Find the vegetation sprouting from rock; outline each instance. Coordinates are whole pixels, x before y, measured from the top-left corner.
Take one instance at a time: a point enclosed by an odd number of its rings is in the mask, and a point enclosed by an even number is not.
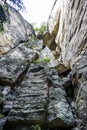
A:
[[[34,60],[33,63],[47,63],[51,60],[50,59],[49,57],[44,57],[44,58],[39,60],[38,58],[38,60]]]
[[[42,22],[40,26],[41,27],[34,27],[35,32],[38,34],[39,34],[43,35],[45,31],[46,33],[47,29],[47,24],[44,22]]]

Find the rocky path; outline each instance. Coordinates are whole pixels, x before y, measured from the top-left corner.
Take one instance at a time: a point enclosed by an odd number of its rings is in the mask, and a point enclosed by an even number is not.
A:
[[[0,59],[0,81],[2,98],[1,103],[2,109],[1,107],[1,112],[6,118],[5,123],[6,121],[5,129],[8,130],[20,129],[19,130],[25,129],[25,130],[29,129],[34,125],[38,124],[41,127],[47,129],[47,128],[52,129],[50,128],[68,129],[72,128],[75,122],[71,108],[67,100],[67,96],[61,79],[58,75],[58,74],[55,68],[50,68],[51,63],[44,62],[36,63],[32,62],[40,56],[41,58],[42,53],[46,55],[45,50],[46,49],[47,53],[51,51],[45,47],[44,51],[40,46],[40,51],[35,50],[35,44],[23,43],[11,51],[6,54],[5,56]],[[53,63],[53,59],[52,58],[52,61],[48,61]],[[34,50],[29,48],[32,48],[33,46]],[[23,128],[21,128],[21,125],[23,125]],[[42,56],[43,58],[47,56]]]
[[[62,82],[58,76],[58,75],[56,72],[56,70],[51,70],[48,68],[46,68],[46,65],[40,64],[36,64],[38,65],[34,65],[30,66],[26,76],[24,80],[20,86],[19,91],[19,95],[17,99],[14,103],[13,107],[8,116],[8,121],[11,122],[15,122],[16,124],[25,123],[29,125],[32,125],[39,124],[39,125],[44,127],[46,125],[49,127],[53,127],[58,128],[56,127],[63,128],[67,128],[73,126],[74,120],[71,109],[70,108],[66,98],[66,94],[63,85],[62,87]]]

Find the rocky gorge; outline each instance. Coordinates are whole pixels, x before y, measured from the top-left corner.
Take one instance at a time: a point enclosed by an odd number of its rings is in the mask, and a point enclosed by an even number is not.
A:
[[[87,130],[87,0],[55,0],[54,4],[48,19],[48,31],[43,35],[43,39],[38,39],[35,34],[35,32],[31,24],[24,20],[17,10],[0,0],[0,130]],[[29,41],[32,36],[36,37],[33,41]]]

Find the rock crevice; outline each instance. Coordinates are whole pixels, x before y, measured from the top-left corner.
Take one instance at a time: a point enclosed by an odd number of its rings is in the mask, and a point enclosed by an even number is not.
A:
[[[87,8],[86,10],[87,4],[86,0],[55,0],[50,16],[48,20],[48,28],[49,32],[46,32],[43,36],[43,41],[36,39],[30,42],[28,38],[32,35],[36,35],[31,25],[25,21],[19,13],[15,9],[8,5],[8,13],[6,16],[7,21],[3,22],[4,31],[0,33],[0,129],[3,130],[41,130],[39,129],[46,130],[87,130],[87,84]],[[0,1],[0,8],[4,9],[3,8],[3,2]],[[2,20],[2,16],[0,13],[0,20]]]

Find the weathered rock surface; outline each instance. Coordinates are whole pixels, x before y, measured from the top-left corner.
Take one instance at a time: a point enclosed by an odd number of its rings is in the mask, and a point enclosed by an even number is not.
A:
[[[1,22],[0,31],[1,31],[0,36],[0,115],[0,129],[2,130],[5,123],[5,130],[31,130],[33,125],[35,129],[36,124],[41,126],[43,130],[53,129],[56,130],[62,129],[60,130],[87,130],[87,84],[87,4],[86,0],[55,0],[55,2],[50,15],[48,22],[48,26],[49,32],[45,33],[43,37],[43,41],[35,39],[31,42],[27,41],[29,36],[34,34],[34,32],[31,25],[26,22],[16,10],[9,6],[3,6],[3,2],[0,1],[0,24]],[[41,60],[47,57],[51,58],[49,62],[40,63],[31,62],[35,59]],[[58,74],[62,77],[62,81],[58,75]],[[44,44],[49,47],[43,47]]]
[[[31,66],[28,71],[26,76],[20,87],[19,93],[19,97],[18,98],[14,103],[13,109],[10,112],[8,117],[8,121],[12,121],[19,122],[17,121],[25,123],[27,122],[29,125],[36,124],[43,125],[45,123],[46,117],[47,102],[48,88],[48,84],[46,80],[46,76],[44,71],[44,67],[40,65],[39,66],[35,65],[34,67]]]
[[[17,99],[14,103],[13,107],[8,116],[8,122],[12,124],[12,122],[15,122],[17,124],[21,124],[33,125],[38,124],[42,126],[45,124],[50,127],[61,128],[65,128],[72,127],[73,123],[74,125],[74,120],[71,109],[70,108],[66,98],[66,94],[61,81],[58,75],[55,71],[56,70],[49,72],[48,68],[42,64],[38,64],[30,67],[24,80],[19,88],[19,95]],[[53,72],[53,77],[52,75]]]
[[[69,67],[65,67],[62,62],[61,64],[56,57],[55,59],[55,55],[54,52],[50,50],[51,49],[46,46],[47,47],[43,48],[39,54],[39,60],[42,60],[47,57],[47,59],[48,57],[50,61],[48,62],[47,63],[48,66],[52,68],[53,67],[57,69],[55,70],[57,70],[59,75],[65,75],[69,73],[70,72],[70,68]]]
[[[52,50],[56,50],[57,43],[56,45],[55,41],[55,37],[51,36],[49,32],[46,32],[43,36],[43,43],[46,47],[47,46]]]
[[[66,93],[64,87],[62,86],[62,82],[57,73],[56,70],[53,69],[51,73],[51,80],[52,84],[49,85],[49,97],[48,110],[48,114],[47,118],[48,126],[51,127],[56,128],[54,127],[65,128],[70,127],[74,125],[74,118],[73,118],[71,109],[68,103],[67,104]]]
[[[2,23],[3,29],[1,34],[0,32],[0,55],[5,53],[9,51],[12,48],[16,47],[18,44],[19,43],[25,41],[27,41],[29,36],[32,35],[34,35],[34,31],[31,25],[26,21],[25,21],[19,13],[18,11],[17,11],[9,5],[2,4],[2,1],[0,1],[0,11],[2,11],[2,14],[0,14],[0,20]],[[2,19],[3,17],[4,14],[4,19]]]
[[[12,108],[13,107],[13,103],[17,96],[18,95],[16,91],[9,86],[0,86],[0,90],[1,88],[0,93],[1,94],[2,94],[0,98],[2,97],[2,101],[0,105],[1,106],[0,110],[0,114],[1,113],[6,116],[7,116],[9,112]]]
[[[26,43],[22,44],[19,45],[19,46],[12,50],[6,55],[0,58],[0,83],[4,85],[10,85],[14,87],[15,83],[18,82],[19,78],[20,80],[21,73],[23,76],[23,72],[27,70],[25,69],[28,69],[29,66],[32,61],[38,57],[38,53],[36,51],[32,51],[34,50],[28,48],[28,44]]]
[[[43,41],[41,40],[36,39],[28,43],[28,47],[34,50],[38,51],[39,54],[42,50],[43,48]]]
[[[3,130],[3,128],[6,122],[6,118],[1,118],[0,121],[0,130]]]
[[[48,27],[49,31],[52,36],[55,36],[55,40],[57,44],[61,50],[60,55],[60,61],[62,61],[65,66],[73,67],[72,66],[74,63],[84,55],[86,54],[87,50],[87,1],[85,0],[66,0],[56,0],[51,12],[51,13],[48,20]]]
[[[55,40],[58,46],[59,49],[60,47],[60,55],[58,59],[59,62],[66,67],[67,67],[67,70],[71,69],[72,72],[70,74],[71,80],[70,82],[66,81],[65,85],[71,82],[72,82],[71,88],[72,86],[74,90],[73,100],[75,101],[75,105],[74,106],[76,111],[77,119],[76,118],[77,125],[78,127],[74,129],[85,130],[87,129],[87,93],[86,89],[87,85],[87,46],[87,1],[85,0],[64,0],[58,1],[60,0],[55,0],[55,2],[48,20],[48,28],[51,35],[55,37]]]
[[[53,54],[49,48],[47,47],[46,47],[40,52],[39,59],[39,60],[44,59],[46,57],[47,57],[51,60],[47,63],[49,67],[56,67],[58,64],[58,62],[55,58]]]
[[[85,130],[87,129],[87,56],[84,56],[83,58],[78,61],[77,62],[74,66],[72,71],[73,75],[73,76],[72,80],[75,87],[74,93],[76,102],[75,106],[78,122],[77,120],[78,127],[82,130],[82,129]]]

